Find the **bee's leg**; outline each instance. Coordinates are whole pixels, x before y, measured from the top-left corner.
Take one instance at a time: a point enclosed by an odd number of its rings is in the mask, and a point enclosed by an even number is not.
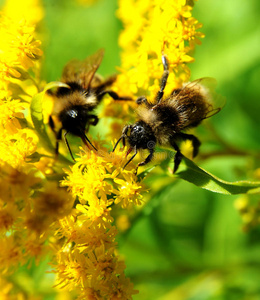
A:
[[[140,166],[143,166],[147,164],[152,160],[154,152],[154,148],[153,148],[149,149],[150,154],[149,152],[149,154],[143,162],[138,163],[137,168]]]
[[[49,116],[49,118],[48,122],[51,129],[55,134],[56,135],[54,122],[52,116]]]
[[[63,140],[62,139],[62,128],[61,128],[56,135],[56,141],[55,152],[55,156],[56,160],[58,158],[59,150],[59,141]]]
[[[126,140],[128,130],[132,128],[132,125],[126,125],[123,129],[121,137],[119,138],[114,147],[112,151],[113,153],[121,140],[123,141],[123,147],[125,147],[125,138]]]
[[[89,124],[95,126],[96,126],[99,120],[99,118],[95,115],[89,115],[89,118],[94,120],[92,121],[90,121]]]
[[[56,160],[58,158],[59,142],[61,140],[62,128],[58,131],[58,134],[55,130],[55,127],[53,119],[50,115],[49,118],[48,122],[51,129],[54,133],[56,138],[55,155]]]
[[[97,96],[98,100],[101,100],[105,94],[107,94],[115,100],[127,101],[131,101],[134,100],[130,97],[125,96],[121,97],[115,92],[111,90],[103,90],[105,91],[101,91]]]
[[[160,89],[158,93],[157,94],[156,99],[156,103],[158,104],[162,98],[164,94],[164,90],[166,85],[169,74],[169,66],[167,58],[165,55],[162,55],[162,61],[164,69],[163,74],[161,78]]]
[[[141,96],[137,98],[136,101],[136,102],[138,105],[145,104],[148,109],[149,107],[149,109],[153,107],[155,105],[150,103],[150,101],[149,103],[146,97],[145,96]]]
[[[174,165],[173,172],[174,174],[177,170],[183,157],[183,154],[181,153],[179,148],[177,144],[172,140],[171,139],[170,143],[172,146],[176,151],[176,153],[174,159]]]
[[[135,175],[137,175],[138,169],[140,166],[143,166],[150,162],[152,160],[154,152],[154,149],[149,149],[150,154],[149,154],[143,162],[138,163],[138,164],[135,171]]]
[[[71,149],[67,140],[66,134],[67,136],[68,132],[67,130],[64,134],[64,137],[65,143],[68,149],[73,160],[74,162],[75,160],[72,153]]]
[[[148,101],[146,97],[145,96],[141,96],[136,99],[136,103],[139,105],[144,103],[146,106],[148,103]]]
[[[199,146],[200,148],[201,143],[198,139],[198,138],[193,135],[184,133],[179,133],[178,135],[181,139],[186,140],[190,140],[192,142],[193,150],[193,158],[196,157],[199,151]]]
[[[103,91],[111,87],[111,85],[115,82],[117,77],[116,75],[113,75],[111,76],[104,81],[103,82],[101,78],[100,77],[100,82],[99,82],[97,87],[96,90],[96,94],[100,94]],[[97,73],[95,77],[97,78]]]
[[[123,169],[125,169],[125,168],[134,158],[137,154],[137,149],[135,145],[134,149],[135,153],[134,154],[128,161],[124,166]],[[131,150],[133,149],[131,148],[130,148]]]

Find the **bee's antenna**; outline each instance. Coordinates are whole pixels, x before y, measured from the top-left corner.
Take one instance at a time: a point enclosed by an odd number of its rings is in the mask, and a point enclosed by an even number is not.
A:
[[[125,169],[128,164],[132,161],[137,154],[137,147],[136,146],[134,147],[135,153],[133,155],[127,162],[124,166],[123,169]],[[128,154],[134,149],[130,148],[128,151]]]
[[[120,141],[123,139],[123,144],[124,142],[124,138],[125,138],[123,134],[122,135],[117,141],[112,151],[113,152],[114,152]]]
[[[122,135],[121,136],[116,143],[112,151],[113,152],[114,152],[117,146],[122,139],[123,141],[123,147],[125,147],[125,138],[126,140],[128,130],[132,128],[132,125],[127,125],[123,128],[122,133]]]

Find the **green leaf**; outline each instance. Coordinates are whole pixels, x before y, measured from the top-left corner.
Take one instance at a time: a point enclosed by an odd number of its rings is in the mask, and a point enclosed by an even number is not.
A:
[[[70,86],[63,82],[57,81],[52,81],[54,82],[49,82],[44,88],[43,92],[45,93],[46,91],[54,88],[58,88],[62,87],[69,88],[70,90]]]
[[[185,157],[184,157],[180,166],[178,170],[179,170],[175,175],[178,177],[183,179],[201,188],[214,192],[222,194],[232,195],[236,194],[255,193],[260,193],[260,182],[241,181],[231,182],[224,181],[220,179],[200,168],[193,162]]]
[[[139,174],[138,174],[137,178],[138,176],[138,181],[142,181],[156,166],[157,165],[150,167],[145,170]]]
[[[70,87],[66,84],[61,82],[49,82],[45,87],[43,91],[33,96],[31,103],[30,109],[32,121],[35,128],[38,134],[40,141],[44,146],[52,151],[54,150],[53,146],[46,131],[45,125],[43,121],[42,104],[44,96],[46,91],[52,89],[52,88],[65,87],[69,88]]]

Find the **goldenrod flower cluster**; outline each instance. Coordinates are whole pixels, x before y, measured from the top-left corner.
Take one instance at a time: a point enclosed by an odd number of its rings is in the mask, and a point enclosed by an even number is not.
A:
[[[77,161],[70,169],[66,171],[67,177],[62,181],[62,185],[69,187],[70,192],[78,202],[72,214],[64,219],[60,220],[60,226],[56,234],[62,238],[66,237],[66,242],[58,253],[56,270],[58,277],[57,287],[66,287],[70,290],[78,289],[81,299],[131,299],[131,295],[135,293],[132,283],[125,277],[124,273],[125,265],[119,258],[115,251],[116,244],[115,239],[117,232],[116,227],[112,225],[113,219],[111,213],[113,206],[118,205],[123,208],[127,208],[131,206],[141,204],[143,186],[137,180],[137,178],[133,171],[121,170],[122,164],[126,159],[120,152],[108,153],[100,150],[98,155],[92,151],[88,152],[82,151],[81,156]]]
[[[198,31],[203,26],[192,15],[192,7],[186,4],[186,0],[167,1],[163,0],[140,1],[132,0],[119,0],[119,8],[116,14],[122,22],[124,28],[119,37],[119,44],[121,48],[121,66],[118,68],[119,72],[114,88],[120,95],[126,95],[135,98],[138,96],[147,96],[150,102],[153,102],[158,91],[161,77],[163,72],[162,54],[166,55],[170,64],[169,66],[170,72],[165,90],[165,95],[170,94],[174,88],[178,88],[184,83],[189,81],[190,77],[190,71],[187,64],[194,61],[192,54],[196,44],[202,43],[199,38],[203,38],[204,34]],[[108,117],[112,115],[116,116],[120,114],[122,122],[115,121],[112,125],[113,129],[109,137],[115,138],[114,132],[117,132],[118,123],[122,123],[129,122],[129,111],[134,109],[133,105],[114,105],[111,99],[106,99],[106,105],[103,115]]]
[[[170,63],[170,67],[171,71],[165,93],[169,93],[175,88],[188,81],[190,76],[190,71],[186,64],[195,61],[191,55],[195,45],[200,43],[199,39],[205,36],[197,30],[203,26],[191,15],[192,7],[186,4],[186,0],[167,1],[163,0],[140,1],[132,0],[119,0],[119,7],[117,14],[122,21],[124,28],[119,38],[119,44],[122,48],[121,59],[122,63],[120,68],[121,74],[118,78],[116,86],[121,93],[129,92],[133,95],[142,95],[151,96],[151,100],[156,94],[163,69],[161,60],[162,52],[166,55]]]
[[[127,162],[126,151],[118,150],[111,153],[100,142],[95,145],[99,151],[81,150],[74,166],[66,159],[55,161],[54,148],[54,136],[50,137],[44,117],[46,113],[42,89],[44,85],[39,76],[40,70],[39,58],[42,56],[41,43],[37,36],[36,26],[43,16],[43,9],[36,0],[19,1],[15,0],[8,0],[0,16],[0,150],[0,229],[1,243],[0,266],[2,276],[0,278],[0,297],[10,300],[13,294],[21,299],[30,298],[8,281],[9,276],[15,273],[18,267],[34,260],[38,262],[48,255],[51,259],[53,271],[57,276],[56,288],[70,290],[80,299],[132,299],[132,295],[136,293],[131,282],[124,274],[125,266],[117,252],[115,218],[113,214],[116,210],[125,211],[143,203],[143,194],[146,190],[140,178],[135,175],[135,164],[130,163],[124,171],[122,167]],[[191,7],[181,0],[175,1],[156,0],[146,1],[120,0],[118,14],[126,28],[120,35],[120,45],[123,49],[121,73],[115,87],[122,95],[154,94],[157,90],[162,72],[161,56],[162,50],[169,58],[172,76],[169,80],[171,89],[190,78],[186,63],[193,60],[190,54],[198,37],[203,37],[197,30],[201,26],[191,15]],[[103,116],[115,116],[115,111],[110,104]],[[129,103],[123,103],[120,113],[129,112]],[[32,103],[37,104],[39,109],[36,114],[32,110]],[[10,7],[15,5],[20,8],[14,11]],[[117,124],[112,124],[110,128],[115,128]],[[44,142],[44,138],[50,139]]]

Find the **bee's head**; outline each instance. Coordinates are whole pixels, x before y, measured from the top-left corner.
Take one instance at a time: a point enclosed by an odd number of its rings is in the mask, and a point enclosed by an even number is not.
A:
[[[81,107],[74,106],[68,109],[64,109],[59,115],[59,117],[62,123],[64,129],[73,134],[77,136],[81,136],[85,132],[85,128],[88,122],[89,117],[88,115],[88,111],[85,110]]]
[[[130,127],[130,133],[127,137],[129,143],[131,147],[135,147],[138,149],[147,149],[154,148],[156,143],[156,139],[151,127],[146,123],[143,121],[139,121]]]

